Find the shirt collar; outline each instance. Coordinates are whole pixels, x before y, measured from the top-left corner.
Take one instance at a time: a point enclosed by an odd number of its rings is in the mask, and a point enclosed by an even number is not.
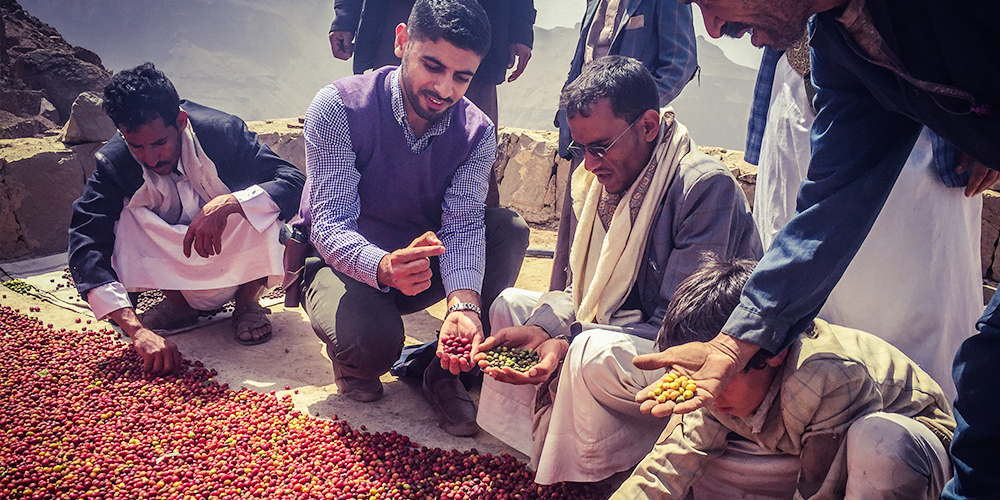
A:
[[[398,67],[390,73],[391,102],[392,108],[395,119],[407,132],[407,136],[416,139],[413,131],[407,119],[400,82],[400,78],[401,68]],[[453,106],[431,125],[421,139],[432,137],[442,134],[450,124],[451,117],[454,106]]]

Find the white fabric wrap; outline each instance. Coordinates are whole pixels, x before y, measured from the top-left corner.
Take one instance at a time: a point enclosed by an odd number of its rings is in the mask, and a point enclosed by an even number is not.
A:
[[[237,286],[267,276],[269,287],[278,284],[283,273],[282,260],[282,246],[277,243],[280,224],[276,220],[259,232],[244,217],[230,217],[222,236],[222,253],[204,259],[192,249],[192,257],[184,257],[183,240],[188,228],[187,224],[168,224],[157,213],[168,211],[173,181],[169,177],[158,175],[143,167],[144,184],[126,204],[115,229],[116,239],[111,262],[122,284],[131,292],[153,289],[178,290],[214,290]],[[214,162],[205,154],[190,123],[182,130],[180,162],[189,187],[178,185],[183,214],[181,221],[187,221],[207,202],[218,196],[230,194],[229,188],[220,180]]]
[[[606,234],[598,221],[597,208],[604,190],[596,176],[587,170],[585,162],[574,172],[572,180],[572,196],[578,223],[570,254],[570,264],[573,280],[573,297],[577,322],[619,325],[641,321],[636,314],[622,314],[619,310],[636,280],[648,237],[662,199],[674,178],[682,157],[696,148],[684,125],[674,119],[673,107],[661,109],[659,135],[649,164],[656,163],[656,170],[633,226],[628,202],[638,183],[634,183],[623,195]]]

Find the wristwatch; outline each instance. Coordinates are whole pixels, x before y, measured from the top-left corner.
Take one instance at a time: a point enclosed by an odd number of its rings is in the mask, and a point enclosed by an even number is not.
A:
[[[480,307],[472,303],[460,302],[448,307],[445,318],[453,312],[460,311],[473,311],[481,318],[482,312]]]

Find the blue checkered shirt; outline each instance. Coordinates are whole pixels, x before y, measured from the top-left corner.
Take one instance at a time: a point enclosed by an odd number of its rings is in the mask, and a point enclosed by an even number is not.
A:
[[[388,287],[380,287],[377,281],[378,262],[391,250],[377,247],[358,232],[357,220],[360,214],[358,187],[361,176],[355,165],[356,158],[350,137],[346,108],[338,89],[332,84],[320,90],[307,111],[304,134],[306,145],[307,184],[312,222],[310,240],[326,262],[341,272],[373,287],[388,291]],[[466,162],[458,167],[444,196],[441,228],[437,235],[447,250],[440,258],[441,276],[446,293],[463,289],[481,292],[485,261],[485,231],[484,214],[489,172],[495,160],[497,144],[492,122],[489,129]],[[407,144],[413,153],[418,154],[449,127],[453,111],[446,113],[420,138],[416,137],[407,120],[397,69],[390,74],[391,102],[394,120],[404,129]]]
[[[776,67],[778,61],[784,52],[765,46],[755,85],[753,99],[748,126],[746,140],[745,161],[758,166],[762,141],[766,125]]]

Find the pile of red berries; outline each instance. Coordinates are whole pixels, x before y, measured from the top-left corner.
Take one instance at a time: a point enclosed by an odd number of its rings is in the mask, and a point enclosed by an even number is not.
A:
[[[394,432],[373,434],[350,428],[345,423],[311,417],[294,410],[289,395],[281,399],[247,390],[233,391],[211,379],[214,371],[187,361],[177,375],[154,378],[143,373],[140,359],[130,347],[117,341],[115,332],[104,329],[80,331],[53,328],[7,307],[0,307],[0,494],[0,498],[241,499],[245,498],[292,499],[407,499],[411,498],[490,499],[597,498],[596,492],[583,486],[536,486],[526,466],[506,454],[494,455],[425,448]]]
[[[453,355],[458,357],[468,359],[471,365],[471,343],[469,339],[463,337],[453,336],[449,336],[441,339],[442,349],[445,354]]]

